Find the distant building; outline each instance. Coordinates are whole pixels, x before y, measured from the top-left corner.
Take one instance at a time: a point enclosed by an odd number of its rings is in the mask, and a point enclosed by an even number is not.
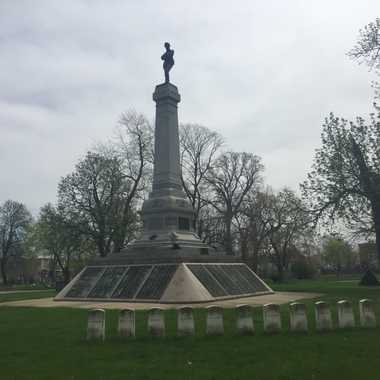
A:
[[[53,264],[51,256],[41,255],[29,257],[21,256],[10,256],[8,263],[8,279],[10,283],[31,283],[44,282],[46,283],[50,281]]]
[[[379,265],[378,260],[376,249],[376,244],[372,242],[366,242],[364,243],[360,243],[358,244],[359,252],[360,264],[363,268],[367,268],[378,269]]]

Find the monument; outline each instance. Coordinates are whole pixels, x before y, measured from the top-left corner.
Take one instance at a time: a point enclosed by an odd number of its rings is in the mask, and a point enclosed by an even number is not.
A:
[[[182,188],[179,149],[178,122],[178,104],[181,98],[176,86],[169,82],[169,72],[174,64],[174,50],[170,49],[170,43],[165,43],[166,52],[162,56],[165,79],[164,83],[156,86],[153,96],[156,106],[154,167],[152,189],[148,199],[143,203],[141,214],[143,225],[143,232],[141,238],[131,243],[123,250],[108,257],[95,259],[86,267],[56,296],[55,300],[79,300],[178,303],[205,302],[224,299],[271,293],[273,292],[251,269],[236,257],[218,252],[201,241],[195,232],[195,216],[191,204]]]

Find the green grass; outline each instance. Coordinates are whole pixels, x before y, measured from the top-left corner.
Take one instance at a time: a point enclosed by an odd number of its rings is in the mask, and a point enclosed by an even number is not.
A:
[[[234,310],[225,310],[225,335],[221,337],[204,337],[205,321],[205,311],[200,309],[195,312],[197,334],[192,338],[176,338],[175,333],[175,314],[173,310],[166,311],[167,337],[163,339],[152,339],[146,335],[146,311],[136,312],[136,340],[124,342],[117,338],[117,311],[107,311],[107,340],[103,343],[89,343],[85,341],[87,311],[79,309],[54,308],[53,309],[0,307],[0,379],[31,379],[90,379],[94,380],[123,379],[198,379],[233,379],[275,380],[306,379],[325,380],[341,378],[350,379],[377,379],[380,372],[380,327],[372,330],[357,329],[319,334],[314,331],[312,300],[307,302],[311,331],[307,334],[295,334],[288,331],[288,305],[282,306],[285,328],[280,335],[266,336],[262,330],[261,308],[254,309],[255,332],[253,336],[237,336],[234,327]],[[368,297],[375,299],[379,318],[380,289],[358,287],[355,283],[337,282],[332,279],[326,280],[296,281],[281,285],[273,285],[276,289],[321,292],[326,294],[323,299],[334,305],[336,300],[344,298],[354,301],[357,315],[357,299]]]
[[[44,291],[35,291],[31,292],[25,291],[20,291],[9,293],[0,293],[0,303],[4,302],[15,301],[31,299],[46,298],[52,297],[57,293],[53,290],[46,290]]]
[[[43,290],[52,289],[54,288],[41,284],[22,284],[8,285],[0,284],[0,291],[12,291],[31,290]]]
[[[356,303],[359,299],[366,298],[380,299],[380,287],[363,287],[358,285],[360,279],[338,280],[335,278],[325,277],[315,280],[294,280],[281,284],[276,284],[268,282],[273,289],[280,291],[309,292],[322,293],[325,295],[320,298],[328,302],[334,302],[342,298],[346,298]]]

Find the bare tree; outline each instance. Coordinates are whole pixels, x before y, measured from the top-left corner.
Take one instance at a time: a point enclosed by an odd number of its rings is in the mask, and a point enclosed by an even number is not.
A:
[[[8,284],[7,271],[7,266],[9,257],[25,239],[26,231],[32,220],[31,215],[24,204],[15,201],[7,200],[0,208],[0,252],[1,256],[0,261],[2,279],[4,284]]]
[[[268,239],[270,244],[270,248],[268,252],[270,259],[277,268],[279,281],[283,281],[293,255],[298,251],[298,245],[302,236],[310,227],[311,220],[310,215],[307,211],[300,198],[297,197],[294,192],[288,189],[284,189],[277,194],[270,197],[267,222],[269,227],[268,234]]]
[[[223,217],[209,204],[207,204],[200,209],[198,221],[198,234],[202,241],[218,250],[224,245],[220,242],[224,242],[225,230],[225,225]]]
[[[226,253],[232,255],[233,253],[233,239],[232,230],[234,217],[240,212],[244,201],[248,193],[253,187],[261,185],[261,174],[263,166],[259,157],[249,153],[226,152],[219,157],[207,175],[207,180],[210,184],[213,195],[208,201],[218,212],[223,218],[225,225],[225,243]]]
[[[199,235],[202,233],[199,221],[199,215],[201,208],[205,206],[206,202],[204,201],[209,191],[209,182],[205,180],[208,173],[212,167],[219,151],[223,145],[223,138],[217,133],[211,131],[205,127],[194,124],[183,124],[180,128],[180,141],[182,176],[182,183],[185,191],[193,207]]]
[[[269,208],[273,194],[269,188],[264,189],[255,189],[250,191],[247,195],[246,199],[243,203],[242,209],[235,219],[239,233],[240,250],[244,261],[245,261],[252,267],[254,271],[257,271],[260,258],[266,249],[268,244],[268,235],[270,231],[269,218]]]
[[[128,234],[130,226],[134,223],[136,214],[133,210],[133,206],[136,200],[141,197],[146,190],[152,175],[153,151],[153,129],[146,117],[133,111],[130,111],[121,115],[118,131],[118,141],[117,145],[119,154],[123,164],[123,170],[124,178],[129,184],[128,191],[121,200],[120,215],[119,225],[113,238],[114,246],[114,251],[120,251],[128,240],[128,236],[132,237],[134,234]]]

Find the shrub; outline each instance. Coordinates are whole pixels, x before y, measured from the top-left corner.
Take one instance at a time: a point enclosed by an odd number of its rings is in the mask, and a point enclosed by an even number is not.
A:
[[[380,282],[379,281],[373,272],[369,269],[368,269],[363,276],[360,282],[359,281],[359,285],[364,286],[380,286]]]

